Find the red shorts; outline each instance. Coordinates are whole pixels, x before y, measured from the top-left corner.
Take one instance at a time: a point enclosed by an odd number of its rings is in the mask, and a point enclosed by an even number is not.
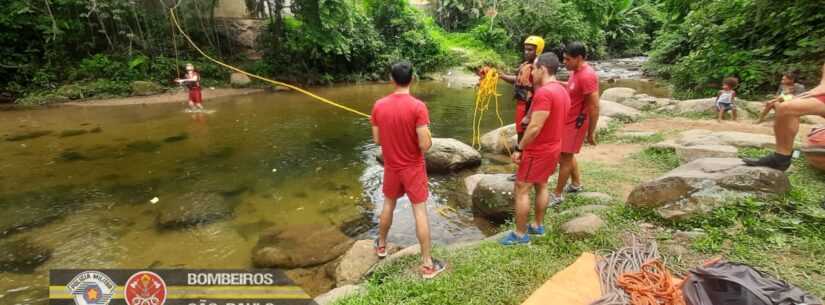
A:
[[[518,101],[517,99],[516,103],[515,120],[515,124],[517,133],[522,133],[524,132],[524,128],[522,125],[523,118],[525,117],[527,110],[527,103],[523,101]]]
[[[201,104],[202,102],[202,96],[201,89],[199,88],[193,88],[189,90],[189,100],[195,104]]]
[[[584,124],[581,128],[576,128],[575,124],[569,124],[565,125],[564,130],[562,136],[562,145],[561,152],[575,154],[579,153],[584,142],[585,137],[588,131],[590,121],[586,120]]]
[[[527,153],[523,155],[517,171],[516,178],[519,182],[535,183],[539,184],[548,182],[550,176],[554,173],[559,162],[559,152],[539,155]]]
[[[428,177],[426,171],[426,165],[422,165],[405,169],[384,169],[383,192],[386,198],[396,199],[406,194],[412,203],[416,204],[426,202],[429,196],[428,187]]]

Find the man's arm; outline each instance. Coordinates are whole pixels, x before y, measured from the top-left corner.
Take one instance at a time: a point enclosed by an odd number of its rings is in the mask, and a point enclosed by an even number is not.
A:
[[[585,105],[589,110],[590,124],[588,128],[588,139],[589,144],[593,145],[597,145],[596,138],[596,131],[598,123],[600,116],[600,101],[599,92],[593,92],[585,97]]]
[[[514,75],[510,75],[502,73],[503,74],[499,74],[499,78],[511,84],[513,84],[516,82],[516,78],[518,78]]]
[[[536,138],[543,127],[550,113],[549,111],[534,111],[531,116],[530,122],[525,132],[521,142],[519,144],[519,148],[523,149],[527,147]]]
[[[416,128],[416,132],[418,137],[419,148],[420,148],[422,153],[426,153],[431,148],[432,144],[432,140],[430,131],[427,125],[423,125]]]
[[[372,126],[372,134],[375,144],[380,145],[379,128],[376,126]]]

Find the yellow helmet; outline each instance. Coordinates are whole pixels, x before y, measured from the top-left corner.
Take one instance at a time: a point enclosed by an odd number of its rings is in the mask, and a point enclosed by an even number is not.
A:
[[[536,47],[536,54],[540,56],[543,52],[545,46],[545,42],[543,38],[539,36],[529,36],[524,42],[524,44],[528,44],[535,45]]]

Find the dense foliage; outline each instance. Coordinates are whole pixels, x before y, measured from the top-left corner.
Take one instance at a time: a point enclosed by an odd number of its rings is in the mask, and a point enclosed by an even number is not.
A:
[[[665,8],[669,18],[654,44],[650,68],[662,77],[669,79],[684,96],[712,95],[718,89],[722,79],[728,76],[737,76],[740,80],[739,94],[753,95],[776,90],[781,73],[786,70],[798,70],[802,72],[804,82],[809,84],[818,82],[818,73],[825,51],[825,12],[820,1],[764,0],[697,1],[667,0]]]

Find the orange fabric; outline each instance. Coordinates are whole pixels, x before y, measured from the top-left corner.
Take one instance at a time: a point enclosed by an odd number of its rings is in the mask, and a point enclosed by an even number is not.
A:
[[[548,304],[559,305],[588,305],[597,300],[601,297],[600,279],[596,269],[597,257],[590,253],[584,253],[571,265],[554,275],[531,295],[522,305],[544,305]]]
[[[624,289],[631,297],[631,305],[685,305],[684,297],[676,281],[669,272],[661,261],[657,260],[647,262],[643,265],[640,272],[622,274],[618,280],[618,286]]]

